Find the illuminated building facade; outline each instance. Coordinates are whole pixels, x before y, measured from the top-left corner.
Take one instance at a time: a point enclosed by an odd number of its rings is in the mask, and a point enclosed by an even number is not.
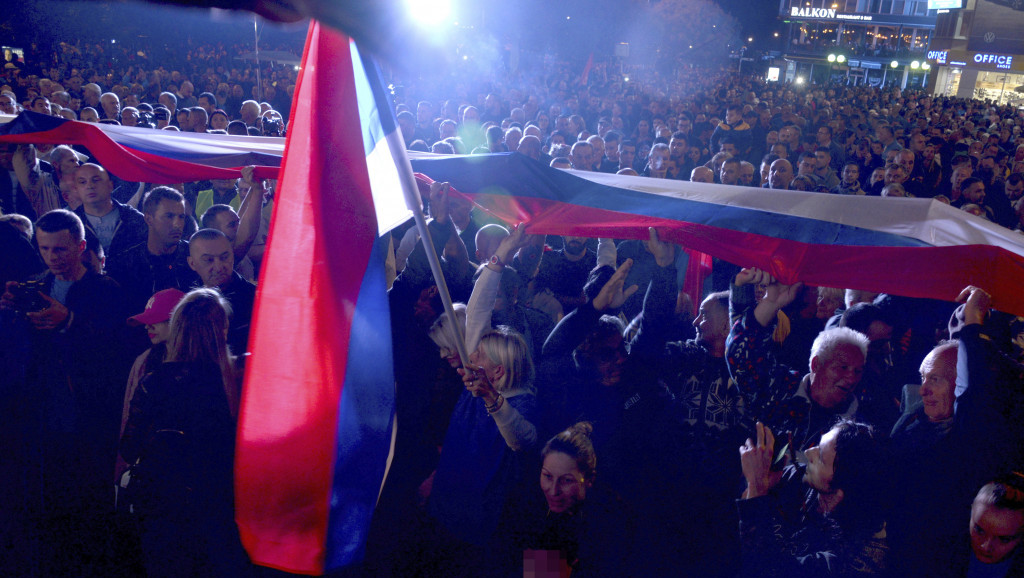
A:
[[[785,43],[782,49],[785,79],[820,83],[830,80],[853,84],[922,86],[927,75],[923,66],[936,21],[936,10],[929,7],[929,0],[780,0],[780,18],[786,24]]]
[[[963,8],[953,8],[938,15],[936,31],[925,57],[933,69],[927,86],[935,94],[968,98],[991,99],[1002,104],[1024,105],[1024,37],[1020,34],[1024,23],[1024,2],[1013,0],[964,0]]]

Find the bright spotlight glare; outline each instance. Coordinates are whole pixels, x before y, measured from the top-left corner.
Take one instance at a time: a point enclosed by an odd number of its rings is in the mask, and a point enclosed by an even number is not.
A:
[[[630,79],[629,76],[624,76],[624,80],[625,82],[629,82]]]
[[[465,61],[469,60],[468,59],[468,55],[463,55],[462,59]]]
[[[846,61],[846,57],[843,55],[838,55],[837,58],[837,62],[842,63]]]
[[[805,81],[803,77],[801,76],[799,76],[795,78],[795,83],[798,84],[803,84]]]
[[[411,19],[423,26],[431,26],[436,25],[447,19],[450,12],[451,6],[449,0],[405,0]]]

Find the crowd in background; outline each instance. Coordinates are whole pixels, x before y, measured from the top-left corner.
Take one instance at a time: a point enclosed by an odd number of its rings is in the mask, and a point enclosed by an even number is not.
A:
[[[397,395],[395,457],[374,518],[360,575],[523,575],[524,567],[599,576],[877,576],[1012,576],[1024,572],[1024,476],[1020,475],[1022,326],[1020,319],[996,311],[983,283],[965,288],[959,304],[779,282],[764,271],[717,261],[706,285],[692,283],[694,253],[651,236],[645,242],[531,235],[527,225],[492,222],[442,183],[420,185],[435,247],[456,305],[454,317],[444,314],[422,242],[409,222],[392,232],[391,318]],[[0,500],[0,565],[6,575],[247,575],[250,569],[233,520],[231,467],[249,324],[276,186],[243,169],[241,178],[156,187],[122,180],[80,146],[0,145],[0,203],[2,416],[6,456]],[[481,78],[395,78],[393,92],[399,124],[409,149],[447,155],[516,152],[556,168],[830,194],[935,198],[1007,228],[1020,228],[1024,184],[1024,114],[1014,108],[895,89],[767,83],[760,76],[701,69],[626,74],[600,62],[581,74],[560,63]],[[33,113],[155,129],[279,136],[285,132],[296,71],[271,68],[259,91],[250,69],[232,68],[224,46],[203,46],[174,66],[135,61],[113,71],[104,46],[62,47],[7,64],[0,82],[0,114]]]

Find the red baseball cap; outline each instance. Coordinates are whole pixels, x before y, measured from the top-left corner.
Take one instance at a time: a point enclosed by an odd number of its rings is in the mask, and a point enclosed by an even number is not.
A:
[[[168,321],[174,308],[184,297],[185,293],[177,289],[172,288],[159,291],[152,296],[147,303],[144,312],[129,318],[128,324],[147,325]]]

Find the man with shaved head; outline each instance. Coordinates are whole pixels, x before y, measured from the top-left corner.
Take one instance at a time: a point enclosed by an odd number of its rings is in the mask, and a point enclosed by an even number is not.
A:
[[[74,182],[83,203],[75,211],[85,227],[87,237],[91,236],[97,239],[109,259],[117,259],[122,252],[148,239],[148,227],[142,214],[131,206],[124,205],[112,198],[113,186],[110,176],[104,168],[96,164],[86,163],[77,168],[74,178]]]

